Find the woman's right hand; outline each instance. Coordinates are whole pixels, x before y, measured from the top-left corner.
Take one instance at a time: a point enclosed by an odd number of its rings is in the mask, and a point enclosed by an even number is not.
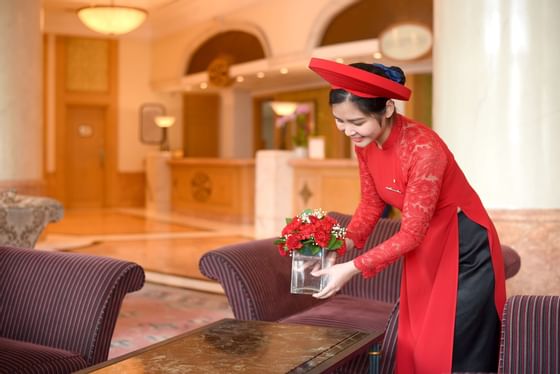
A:
[[[348,262],[337,264],[321,270],[313,271],[310,275],[317,276],[327,276],[327,284],[323,290],[312,295],[314,298],[324,299],[335,295],[352,277],[361,272],[356,267],[352,261],[348,261]]]

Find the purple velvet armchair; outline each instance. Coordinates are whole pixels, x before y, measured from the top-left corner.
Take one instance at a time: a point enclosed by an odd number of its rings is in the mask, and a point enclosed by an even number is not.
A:
[[[112,335],[123,298],[127,293],[140,289],[144,282],[144,270],[134,263],[103,257],[78,254],[49,252],[0,246],[0,373],[69,373],[98,363],[107,359]]]

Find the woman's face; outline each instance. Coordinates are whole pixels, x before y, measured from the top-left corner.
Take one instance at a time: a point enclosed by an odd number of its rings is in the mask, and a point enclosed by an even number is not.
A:
[[[347,101],[332,105],[332,111],[336,124],[337,128],[350,138],[353,144],[360,147],[365,147],[375,140],[380,146],[386,139],[390,132],[390,127],[385,125],[387,112],[393,112],[388,105],[380,123],[378,119],[374,116],[365,114],[359,110],[356,104],[347,100]]]

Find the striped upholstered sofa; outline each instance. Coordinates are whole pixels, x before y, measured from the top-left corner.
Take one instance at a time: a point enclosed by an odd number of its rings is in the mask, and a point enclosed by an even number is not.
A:
[[[112,335],[123,298],[127,293],[140,289],[144,282],[144,270],[134,263],[103,257],[78,254],[49,252],[0,246],[0,373],[55,373],[59,374],[70,373],[103,361],[107,359]]]
[[[236,319],[274,321],[356,329],[363,331],[384,331],[390,314],[399,297],[402,261],[398,261],[373,278],[365,280],[361,277],[353,277],[337,295],[326,300],[318,300],[306,295],[294,295],[289,293],[291,269],[290,258],[280,256],[272,238],[221,247],[204,254],[199,263],[200,271],[209,278],[219,281],[224,289]],[[365,248],[370,248],[394,235],[400,229],[400,221],[384,218],[379,221],[366,243]],[[369,355],[365,352],[339,371],[346,373],[367,373]],[[506,275],[511,278],[519,269],[519,257],[513,249],[504,246],[504,255],[506,259]],[[349,224],[351,216],[334,212],[328,213],[345,226]],[[350,261],[356,254],[348,251],[338,262]]]

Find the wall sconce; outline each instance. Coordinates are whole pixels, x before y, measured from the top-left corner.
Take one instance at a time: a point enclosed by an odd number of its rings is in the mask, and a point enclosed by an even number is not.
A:
[[[170,149],[167,132],[168,128],[172,126],[175,122],[175,116],[159,115],[154,118],[156,125],[162,129],[163,133],[162,142],[161,140],[160,149],[162,151],[169,151]]]

